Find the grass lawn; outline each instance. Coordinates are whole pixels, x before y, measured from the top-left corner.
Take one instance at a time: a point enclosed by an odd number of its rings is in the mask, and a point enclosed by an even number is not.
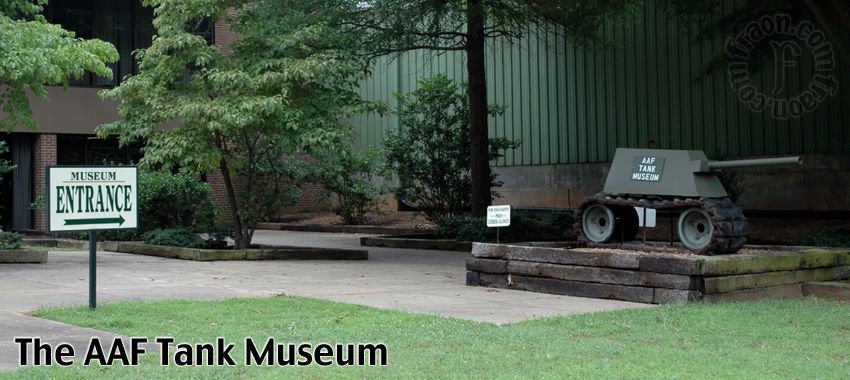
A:
[[[428,378],[724,378],[847,378],[850,373],[850,304],[810,299],[737,304],[707,304],[675,305],[534,320],[504,326],[296,297],[230,299],[212,302],[188,301],[130,302],[102,305],[94,312],[82,307],[39,311],[37,316],[132,336],[173,336],[179,342],[207,342],[221,336],[238,345],[234,357],[240,363],[244,337],[251,336],[262,343],[271,335],[280,342],[385,343],[389,354],[387,367],[243,367],[159,367],[159,353],[148,354],[139,367],[82,367],[80,363],[68,368],[46,367],[0,373],[0,377],[29,378],[335,378],[339,377]]]

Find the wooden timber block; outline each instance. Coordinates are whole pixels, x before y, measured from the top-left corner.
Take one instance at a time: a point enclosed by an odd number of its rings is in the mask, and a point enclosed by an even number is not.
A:
[[[652,303],[654,298],[654,291],[652,288],[606,284],[533,277],[514,275],[507,275],[507,282],[508,288],[526,290],[546,293],[585,297],[609,299],[615,299],[634,302],[648,303]]]
[[[764,299],[795,298],[800,298],[802,294],[802,284],[793,284],[791,285],[784,285],[762,288],[748,289],[735,291],[724,293],[704,294],[702,299],[707,302],[728,302],[751,301],[756,301]]]
[[[836,280],[850,277],[850,266],[835,267],[760,273],[704,278],[703,292],[707,294],[720,293],[746,289],[763,288],[774,286],[804,283],[809,282]]]
[[[468,257],[466,263],[466,270],[473,271],[496,274],[505,274],[508,261],[497,259],[485,259],[472,257]]]

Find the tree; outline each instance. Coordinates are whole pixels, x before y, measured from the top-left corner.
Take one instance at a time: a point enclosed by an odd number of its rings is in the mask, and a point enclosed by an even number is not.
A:
[[[482,216],[491,201],[485,62],[485,42],[487,38],[502,37],[510,39],[520,38],[527,27],[534,24],[557,25],[561,35],[577,43],[592,44],[602,41],[601,28],[605,23],[625,21],[642,2],[638,0],[604,0],[600,1],[558,0],[449,0],[442,1],[424,0],[374,0],[368,1],[354,0],[314,1],[317,9],[333,14],[337,28],[359,37],[358,44],[362,53],[370,56],[399,54],[411,50],[424,49],[437,52],[460,51],[465,52],[470,113],[469,120],[469,133],[471,160],[471,208],[473,215]]]
[[[432,78],[419,80],[419,89],[407,95],[397,95],[400,105],[398,129],[387,133],[382,143],[386,158],[385,167],[399,176],[399,185],[395,191],[399,199],[412,201],[432,221],[441,223],[448,219],[465,213],[470,207],[470,191],[471,187],[470,166],[471,159],[468,128],[469,122],[469,99],[464,86],[451,80],[444,75],[439,74]],[[488,142],[489,160],[499,159],[505,150],[515,148],[519,142],[501,138],[490,138]],[[494,196],[499,196],[493,189],[502,185],[491,173],[488,187]],[[487,112],[492,115],[498,115],[503,109],[493,104]]]
[[[104,96],[121,100],[121,120],[102,126],[98,134],[119,134],[122,143],[138,140],[146,141],[143,164],[205,173],[217,170],[223,176],[237,249],[250,246],[256,223],[272,215],[288,200],[299,154],[318,149],[328,149],[350,138],[351,128],[340,122],[349,115],[370,109],[352,89],[368,72],[369,62],[342,49],[318,48],[322,43],[340,37],[321,18],[292,10],[276,1],[145,0],[145,4],[156,7],[154,24],[158,34],[149,48],[138,52],[140,72],[125,79],[120,86],[104,92]],[[203,20],[225,21],[241,38],[230,46],[232,54],[192,33]]]
[[[46,85],[62,85],[67,87],[69,78],[80,78],[87,70],[102,77],[112,77],[112,72],[106,64],[118,61],[118,53],[111,44],[96,39],[84,40],[76,38],[74,33],[65,30],[60,26],[48,23],[41,13],[46,0],[0,0],[0,109],[4,113],[0,120],[0,128],[9,131],[18,126],[26,126],[32,129],[36,128],[26,91],[30,91],[43,99],[47,99]]]

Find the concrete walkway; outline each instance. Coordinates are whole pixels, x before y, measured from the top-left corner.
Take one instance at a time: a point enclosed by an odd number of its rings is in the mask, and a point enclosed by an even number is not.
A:
[[[98,303],[128,300],[174,299],[216,299],[283,294],[305,296],[384,308],[437,314],[494,323],[505,323],[541,317],[646,306],[627,302],[551,295],[509,290],[466,286],[464,263],[467,253],[457,252],[370,248],[370,259],[366,261],[290,261],[196,262],[108,252],[98,253]],[[14,368],[17,352],[12,344],[14,336],[38,336],[51,341],[87,342],[94,335],[109,337],[113,335],[26,316],[28,312],[44,307],[87,305],[88,263],[86,252],[56,252],[50,252],[48,264],[0,265],[0,368]],[[359,235],[274,231],[256,231],[255,243],[347,248],[359,248]]]

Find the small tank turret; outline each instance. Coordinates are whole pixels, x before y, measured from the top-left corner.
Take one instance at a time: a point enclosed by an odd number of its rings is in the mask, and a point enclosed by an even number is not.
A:
[[[800,164],[800,157],[786,157],[723,161],[710,161],[702,151],[688,150],[628,149],[619,147],[616,152],[602,192],[584,199],[576,211],[576,232],[581,242],[593,245],[604,245],[613,241],[625,241],[634,239],[639,229],[638,216],[634,207],[641,207],[672,211],[679,214],[676,230],[683,245],[689,249],[701,254],[735,253],[746,241],[749,226],[740,208],[733,204],[716,174],[716,170],[728,168],[771,165]]]

